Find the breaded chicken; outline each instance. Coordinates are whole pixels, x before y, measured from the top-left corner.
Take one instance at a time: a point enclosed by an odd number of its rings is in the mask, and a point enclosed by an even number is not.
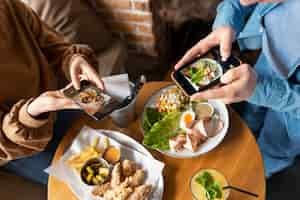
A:
[[[129,187],[128,188],[129,184],[128,181],[125,181],[119,185],[115,187],[113,187],[105,193],[103,197],[104,197],[105,200],[126,200],[133,191],[133,188]]]
[[[106,192],[110,189],[110,184],[108,181],[107,183],[97,186],[93,189],[92,193],[94,196],[98,196],[103,197]]]
[[[124,177],[127,177],[132,175],[136,172],[137,168],[137,164],[133,161],[128,160],[124,160],[122,163],[122,172]]]
[[[136,171],[133,176],[131,176],[126,178],[128,181],[130,186],[132,187],[136,187],[143,184],[145,177],[145,171],[141,169],[140,169]]]
[[[111,187],[113,188],[119,185],[120,185],[122,176],[121,165],[120,163],[117,163],[114,167],[112,171],[111,180]]]
[[[139,186],[135,188],[133,193],[129,196],[127,200],[148,200],[149,197],[152,190],[152,186],[150,185],[142,185],[140,186]]]

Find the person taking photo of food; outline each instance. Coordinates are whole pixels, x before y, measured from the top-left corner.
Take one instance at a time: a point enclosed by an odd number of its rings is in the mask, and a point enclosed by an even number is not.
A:
[[[244,108],[240,113],[254,133],[258,133],[258,143],[264,160],[266,176],[269,177],[291,165],[294,161],[295,157],[300,153],[300,136],[299,132],[300,126],[300,71],[299,36],[300,28],[298,24],[300,17],[299,11],[300,7],[300,1],[296,0],[225,0],[218,6],[218,13],[214,23],[213,30],[208,36],[201,40],[185,54],[181,60],[176,64],[175,69],[179,68],[194,58],[205,53],[215,46],[219,46],[222,58],[224,61],[231,55],[232,43],[237,40],[241,50],[250,50],[261,49],[261,53],[255,65],[251,66],[245,63],[226,72],[221,78],[222,86],[200,92],[192,96],[193,99],[219,99],[228,104],[243,101],[248,101]]]
[[[1,118],[0,141],[0,163],[3,168],[8,171],[40,183],[47,184],[47,175],[43,170],[49,165],[55,150],[54,142],[57,146],[57,137],[62,137],[61,129],[53,130],[55,118],[54,113],[56,111],[68,109],[78,109],[78,106],[70,99],[65,98],[60,90],[57,90],[57,74],[63,71],[77,90],[80,86],[80,79],[85,79],[93,83],[98,87],[103,89],[103,84],[97,73],[94,69],[98,64],[91,49],[82,45],[74,45],[67,42],[59,35],[44,24],[31,9],[18,0],[0,0],[0,25],[0,77],[0,90],[1,94],[0,101],[0,114]],[[67,119],[64,117],[64,124]],[[53,131],[55,134],[53,138]]]

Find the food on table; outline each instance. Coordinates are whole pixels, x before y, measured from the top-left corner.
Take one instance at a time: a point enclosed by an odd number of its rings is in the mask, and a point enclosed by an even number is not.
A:
[[[111,146],[107,148],[103,156],[105,160],[112,164],[119,162],[121,157],[121,152],[119,148],[112,146]]]
[[[229,195],[229,191],[228,190],[224,191],[222,188],[228,185],[228,184],[224,176],[215,170],[207,169],[209,170],[202,170],[193,176],[190,183],[191,191],[195,200],[225,200],[227,199]]]
[[[184,130],[185,131],[191,130],[189,129],[191,128],[196,117],[195,113],[191,110],[186,110],[188,111],[183,112],[181,116],[180,123],[180,128]]]
[[[109,190],[104,194],[103,198],[106,200],[126,200],[133,191],[133,189],[131,188],[126,186],[126,184],[122,184],[118,186],[111,190]]]
[[[148,147],[165,151],[168,150],[179,152],[184,150],[188,150],[194,152],[198,150],[200,146],[210,138],[216,136],[224,128],[224,124],[219,114],[211,104],[207,102],[181,101],[180,108],[176,106],[176,109],[161,109],[157,103],[156,107],[146,107],[143,118],[144,139],[143,143]],[[163,95],[158,96],[158,101],[161,101],[161,97],[171,92],[169,91],[177,91],[177,87],[173,87],[170,89],[164,90]]]
[[[81,172],[81,177],[84,183],[88,184],[89,185],[100,185],[107,181],[110,174],[109,165],[102,160],[98,159],[91,159],[82,167]]]
[[[138,167],[137,163],[133,161],[128,160],[124,160],[124,161],[117,163],[113,168],[111,175],[111,179],[106,183],[102,185],[96,186],[91,193],[95,196],[101,197],[105,200],[145,200],[149,199],[150,194],[152,190],[152,186],[150,185],[144,184],[145,178],[145,171]]]
[[[133,175],[137,169],[138,166],[137,165],[135,162],[129,160],[126,160],[122,161],[122,174],[126,177]]]
[[[155,108],[149,107],[145,109],[144,117],[143,122],[143,128],[145,131],[149,131],[154,124],[159,121],[163,119],[164,115],[164,113],[158,112],[159,111]]]
[[[198,119],[202,119],[211,118],[213,116],[214,112],[214,108],[211,104],[207,103],[198,103],[197,105],[196,103],[195,110],[196,115],[197,113],[197,117]]]
[[[96,138],[93,143],[92,145],[88,146],[82,151],[78,154],[74,155],[66,161],[66,162],[70,167],[75,169],[78,173],[87,161],[93,158],[98,158],[102,157],[104,150],[105,149],[102,149],[98,148],[98,143],[99,145],[100,139],[98,138]]]
[[[193,152],[197,151],[200,145],[206,141],[208,139],[200,132],[190,131],[192,132],[187,133],[186,136],[186,143],[183,145],[185,149],[189,150]]]
[[[162,93],[157,100],[157,104],[156,106],[159,112],[177,112],[182,110],[189,101],[189,97],[186,96],[183,92],[183,91],[176,87],[169,89],[162,92]]]
[[[213,117],[209,119],[198,120],[200,121],[196,123],[194,127],[194,130],[196,130],[201,133],[206,137],[213,137],[219,132],[223,129],[224,125],[223,121],[216,117]]]
[[[181,135],[178,135],[169,139],[169,145],[171,150],[177,152],[181,151],[182,149],[183,151],[184,145],[185,145],[187,141],[186,139],[186,135],[179,134]]]
[[[143,143],[147,146],[156,149],[165,150],[169,150],[170,148],[169,143],[169,139],[173,138],[173,137],[177,136],[180,131],[179,124],[180,119],[181,115],[181,112],[173,112],[166,114],[163,118],[163,119],[153,124],[153,125],[149,131],[145,131]]]
[[[111,187],[115,187],[119,185],[120,185],[121,181],[122,172],[121,165],[122,164],[118,163],[113,167],[111,179]]]
[[[71,168],[75,169],[83,182],[89,186],[93,187],[92,192],[94,196],[103,198],[105,200],[148,200],[149,197],[152,190],[152,186],[145,183],[146,173],[136,162],[128,159],[121,160],[121,153],[120,148],[111,145],[108,137],[98,137],[93,140],[91,145],[89,145],[82,151],[77,154],[70,157],[66,162]]]
[[[221,76],[223,72],[222,73],[222,68],[219,63],[218,63],[214,60],[207,58],[201,58],[192,64],[188,67],[183,69],[183,73],[193,84],[197,88],[208,85],[209,84]]]
[[[107,183],[98,186],[93,189],[92,194],[95,196],[102,196],[106,193],[105,192],[109,190],[111,186],[111,183],[109,182],[105,182]]]
[[[103,148],[106,150],[110,145],[109,138],[108,137],[104,137],[103,142]]]
[[[139,186],[135,188],[133,193],[129,196],[128,200],[147,200],[152,190],[152,186],[150,185],[143,185]]]
[[[144,182],[145,175],[145,171],[141,169],[138,169],[133,175],[126,178],[128,182],[128,184],[132,187],[136,187],[140,185]]]

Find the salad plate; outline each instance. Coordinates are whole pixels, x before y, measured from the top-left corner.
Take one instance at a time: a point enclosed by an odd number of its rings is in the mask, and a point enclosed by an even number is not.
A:
[[[183,92],[175,85],[169,85],[159,90],[150,97],[144,106],[141,121],[141,128],[144,135],[144,145],[150,148],[157,150],[166,155],[177,158],[192,158],[206,153],[217,147],[222,141],[227,133],[229,126],[229,114],[226,105],[222,102],[218,100],[210,100],[203,102],[191,102],[188,96],[183,96]]]

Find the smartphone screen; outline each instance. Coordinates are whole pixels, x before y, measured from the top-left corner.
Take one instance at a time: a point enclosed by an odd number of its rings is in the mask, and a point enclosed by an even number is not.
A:
[[[181,72],[186,80],[187,79],[188,81],[193,87],[196,91],[198,91],[217,80],[218,79],[223,75],[223,71],[222,67],[219,63],[212,59],[208,58],[200,58],[186,67],[180,70],[180,74]]]
[[[173,73],[172,77],[176,84],[183,89],[187,95],[193,95],[193,94],[207,89],[219,84],[221,76],[228,70],[241,64],[240,60],[233,56],[229,57],[226,62],[222,62],[219,55],[219,51],[214,50],[202,57],[197,58],[192,61]]]
[[[93,116],[97,113],[100,112],[104,112],[106,109],[107,105],[111,104],[114,100],[108,95],[104,93],[98,88],[93,84],[87,81],[81,81],[80,86],[80,90],[77,90],[72,86],[63,90],[64,95],[69,98],[70,98],[80,106],[85,112],[91,116]]]

